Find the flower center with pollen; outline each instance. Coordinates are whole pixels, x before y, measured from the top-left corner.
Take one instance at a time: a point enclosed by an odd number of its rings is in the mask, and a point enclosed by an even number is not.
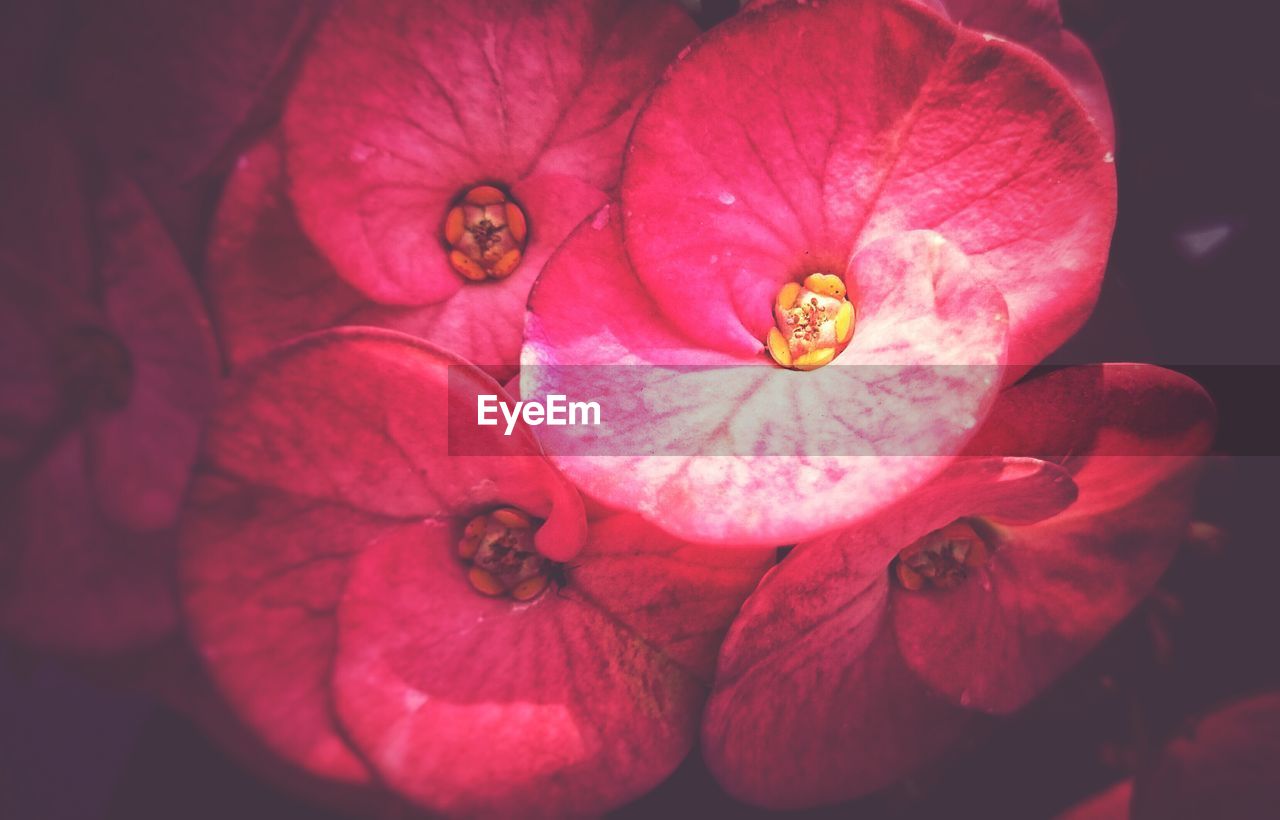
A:
[[[558,565],[537,553],[532,539],[536,528],[532,519],[521,511],[507,506],[475,517],[466,526],[458,546],[458,555],[468,566],[468,580],[477,591],[487,596],[508,596],[518,601],[530,601],[546,589]]]
[[[926,588],[953,589],[967,577],[969,570],[980,568],[987,563],[988,551],[986,543],[969,522],[962,519],[932,532],[900,551],[894,562],[894,574],[901,585],[908,590],[917,591]]]
[[[491,186],[484,185],[471,188],[449,212],[445,220],[444,235],[449,248],[448,259],[454,270],[469,281],[499,280],[510,276],[521,263],[527,239],[527,221],[523,210],[500,190]]]
[[[830,363],[848,344],[853,334],[856,311],[847,298],[847,289],[840,277],[830,274],[814,273],[807,276],[802,283],[789,282],[780,289],[775,300],[773,311],[775,326],[769,330],[766,345],[771,356],[782,367],[797,370],[812,370]]]

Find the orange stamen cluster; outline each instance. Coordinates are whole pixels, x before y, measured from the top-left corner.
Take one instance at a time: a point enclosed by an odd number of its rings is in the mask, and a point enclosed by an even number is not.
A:
[[[967,576],[968,570],[982,567],[987,563],[988,551],[985,541],[966,520],[958,520],[925,536],[901,551],[894,562],[894,574],[902,587],[915,592],[926,587],[945,589],[956,588]]]
[[[770,329],[766,341],[768,352],[779,365],[793,370],[812,370],[830,363],[847,345],[853,334],[855,319],[854,306],[847,300],[847,289],[840,277],[830,274],[814,273],[806,277],[803,283],[789,282],[781,288],[775,300],[774,311],[775,327]]]
[[[518,601],[529,601],[541,594],[549,585],[553,564],[537,552],[533,543],[534,523],[526,514],[514,508],[504,507],[473,518],[466,526],[458,546],[458,554],[468,565],[468,579],[475,589],[486,596],[508,596]]]
[[[444,235],[449,248],[449,262],[456,272],[470,281],[483,281],[487,279],[504,279],[517,269],[522,260],[527,238],[527,221],[523,210],[499,189],[486,185],[472,188],[449,212],[445,220]]]

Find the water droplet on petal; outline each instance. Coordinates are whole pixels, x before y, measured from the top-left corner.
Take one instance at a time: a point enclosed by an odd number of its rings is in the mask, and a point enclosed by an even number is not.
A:
[[[727,206],[734,204],[736,201],[736,197],[728,191],[719,193],[718,199],[721,203]]]

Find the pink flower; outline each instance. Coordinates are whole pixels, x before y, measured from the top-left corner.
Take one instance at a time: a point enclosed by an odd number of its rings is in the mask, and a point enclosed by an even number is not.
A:
[[[34,644],[72,650],[107,651],[155,639],[173,628],[175,611],[171,588],[172,531],[217,375],[216,351],[195,289],[178,255],[138,188],[125,176],[81,161],[52,116],[25,116],[5,135],[0,202],[0,329],[3,366],[0,370],[0,482],[5,500],[0,512],[0,558],[6,580],[0,588],[0,629]]]
[[[269,137],[242,156],[219,209],[209,253],[211,292],[216,320],[235,364],[297,334],[338,324],[370,324],[402,330],[450,349],[506,380],[515,372],[526,297],[534,277],[553,248],[618,185],[624,141],[642,99],[675,52],[697,33],[688,16],[671,4],[612,0],[564,0],[552,4],[359,2],[338,5],[315,35],[287,104],[282,136]]]
[[[703,730],[704,751],[713,773],[732,794],[771,807],[806,806],[851,798],[889,784],[947,747],[979,713],[1005,714],[1021,708],[1078,659],[1146,595],[1162,573],[1186,529],[1195,468],[1212,435],[1213,406],[1197,384],[1167,371],[1135,364],[1061,370],[1008,390],[968,452],[937,479],[893,508],[852,529],[801,545],[768,575],[746,604],[724,644]],[[1012,458],[986,454],[1036,453],[1045,458]]]
[[[709,33],[673,67],[638,119],[628,150],[620,202],[579,228],[548,264],[530,301],[521,394],[566,393],[574,365],[627,365],[657,370],[670,365],[746,366],[738,378],[709,387],[690,377],[670,384],[659,400],[624,413],[620,425],[640,430],[668,454],[652,459],[550,449],[563,469],[590,495],[640,512],[671,533],[703,541],[788,543],[845,525],[892,502],[945,467],[990,408],[1007,362],[1017,375],[1066,339],[1088,316],[1102,276],[1115,210],[1114,173],[1102,136],[1055,71],[1024,50],[951,25],[909,3],[832,1],[813,5],[778,4],[740,15]],[[675,413],[678,396],[714,393],[692,413]],[[738,442],[731,457],[706,458],[717,435]]]
[[[378,783],[426,808],[440,812],[551,815],[600,812],[645,792],[669,773],[692,746],[718,643],[739,605],[773,559],[773,551],[716,551],[677,542],[628,513],[586,519],[577,493],[545,460],[525,427],[509,438],[471,425],[478,394],[504,395],[497,384],[458,358],[399,333],[351,328],[310,336],[244,368],[212,422],[182,530],[182,591],[194,641],[228,703],[274,752],[318,775],[353,783]],[[449,456],[451,436],[478,434],[491,435],[492,456]]]

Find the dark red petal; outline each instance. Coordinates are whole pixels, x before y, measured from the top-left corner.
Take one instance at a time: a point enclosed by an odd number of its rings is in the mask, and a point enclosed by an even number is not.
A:
[[[418,305],[440,301],[457,291],[463,282],[447,263],[440,232],[450,203],[473,185],[491,182],[513,187],[532,175],[556,175],[605,192],[617,184],[622,148],[637,103],[674,53],[697,33],[690,19],[674,5],[607,0],[564,0],[551,4],[404,2],[341,4],[319,31],[287,110],[288,162],[300,223],[343,278],[377,302]],[[526,211],[533,235],[554,215],[532,207]]]
[[[848,349],[832,365],[800,375],[767,363],[759,342],[736,355],[699,347],[664,319],[629,268],[612,207],[578,228],[547,265],[530,300],[520,393],[526,397],[553,393],[598,401],[607,420],[607,441],[595,447],[545,433],[543,442],[558,464],[589,494],[612,506],[638,511],[657,526],[689,540],[725,543],[788,543],[845,525],[884,506],[944,468],[994,400],[1006,332],[1000,295],[969,279],[965,257],[934,234],[922,231],[884,238],[854,257],[848,278],[863,294],[866,311]],[[701,316],[703,283],[685,282],[687,308]],[[702,365],[706,368],[667,371],[664,365]],[[724,452],[725,430],[733,430],[733,446]]]
[[[340,610],[340,642],[334,677],[338,712],[355,743],[390,787],[430,809],[448,814],[556,817],[598,813],[642,794],[671,772],[693,744],[704,686],[720,637],[772,554],[704,550],[670,540],[630,515],[593,524],[587,547],[568,567],[568,587],[549,590],[529,605],[482,597],[471,587],[454,553],[461,523],[382,541],[361,556]]]
[[[1210,817],[1237,820],[1272,816],[1280,800],[1280,786],[1275,775],[1280,766],[1280,693],[1271,693],[1235,703],[1196,720],[1164,748],[1153,763],[1140,772],[1135,780],[1132,816],[1137,820],[1187,820]]]
[[[349,577],[351,559],[373,543],[429,531],[432,517],[465,514],[490,505],[512,504],[549,519],[539,532],[539,547],[560,560],[572,557],[585,537],[581,506],[575,492],[554,473],[525,429],[493,442],[501,456],[450,458],[445,420],[455,413],[474,413],[477,392],[502,394],[496,383],[446,353],[394,332],[350,329],[308,337],[244,368],[210,425],[182,532],[184,602],[196,643],[226,699],[277,753],[313,772],[346,780],[367,780],[368,772],[340,735],[329,711],[328,677],[336,640],[335,608]]]
[[[965,713],[925,686],[900,658],[886,606],[890,599],[889,563],[901,546],[975,508],[1024,520],[1050,516],[1072,500],[1074,487],[1059,467],[1029,460],[965,459],[954,464],[941,477],[863,525],[801,545],[769,574],[748,600],[722,648],[715,688],[703,727],[704,752],[717,778],[735,795],[771,807],[802,807],[856,797],[892,782],[942,750],[966,725]]]
[[[89,424],[89,463],[98,500],[105,514],[120,526],[139,531],[171,526],[176,519],[205,419],[211,407],[220,369],[210,326],[194,282],[140,190],[130,182],[117,176],[97,203],[95,222],[99,232],[99,278],[104,310],[108,320],[129,352],[132,374],[129,403],[123,410],[94,417]]]
[[[526,298],[533,279],[553,248],[583,217],[601,205],[604,197],[596,189],[571,179],[533,176],[515,187],[514,194],[522,203],[547,215],[529,241],[522,266],[507,280],[463,287],[443,303],[422,307],[397,307],[374,304],[340,278],[301,232],[286,194],[281,151],[276,137],[263,140],[240,158],[219,206],[208,254],[207,282],[215,318],[232,364],[237,366],[298,335],[338,325],[367,325],[399,330],[437,344],[477,364],[499,380],[509,378],[517,369]]]
[[[177,4],[159,0],[127,0],[110,4],[86,4],[81,11],[71,70],[73,93],[90,130],[101,140],[115,159],[148,178],[182,181],[208,168],[247,121],[312,23],[323,3],[310,0],[246,0],[203,4]]]
[[[1128,820],[1130,816],[1130,805],[1134,784],[1132,778],[1120,782],[1082,801],[1056,817],[1056,820]]]
[[[1063,341],[1084,321],[1097,295],[1115,215],[1115,172],[1100,135],[1061,78],[1046,63],[1009,44],[950,26],[929,12],[891,0],[832,0],[818,4],[776,4],[732,19],[707,35],[661,84],[637,122],[624,174],[623,195],[627,247],[644,287],[675,324],[707,345],[733,350],[762,338],[771,323],[771,301],[755,297],[811,269],[839,272],[853,253],[889,233],[932,228],[973,258],[978,275],[997,286],[1010,306],[1010,362],[1031,365]],[[707,319],[690,320],[681,307],[688,281],[699,282]],[[876,43],[876,48],[850,48],[850,42]]]
[[[0,518],[0,562],[5,578],[0,584],[0,630],[27,643],[60,651],[88,653],[115,652],[157,640],[175,628],[176,612],[172,583],[172,532],[130,533],[113,527],[101,514],[85,471],[86,453],[81,434],[66,436],[5,502]]]
[[[1213,406],[1199,386],[1180,375],[1149,366],[1111,365],[1098,369],[1071,369],[1055,372],[1008,391],[991,417],[989,440],[1081,444],[1064,463],[1079,489],[1079,500],[1058,515],[1028,526],[994,523],[989,564],[953,590],[900,595],[894,609],[899,644],[908,663],[929,683],[969,707],[1003,713],[1020,708],[1074,663],[1136,605],[1155,585],[1185,533],[1198,460],[1192,453],[1205,451],[1212,436]],[[1077,388],[1088,383],[1098,386],[1093,394]]]
[[[929,691],[902,663],[890,630],[886,629],[887,574],[860,567],[838,549],[798,549],[770,574],[745,605],[723,648],[716,686],[707,707],[702,734],[702,751],[715,777],[734,797],[775,809],[800,808],[846,800],[882,788],[937,754],[964,731],[972,717]]]
[[[1047,60],[1066,80],[1078,99],[1099,127],[1108,146],[1115,147],[1114,121],[1105,82],[1100,69],[1088,47],[1075,35],[1064,29],[1058,0],[931,0],[931,5],[935,4],[953,20],[971,29],[994,33],[1029,47]]]

